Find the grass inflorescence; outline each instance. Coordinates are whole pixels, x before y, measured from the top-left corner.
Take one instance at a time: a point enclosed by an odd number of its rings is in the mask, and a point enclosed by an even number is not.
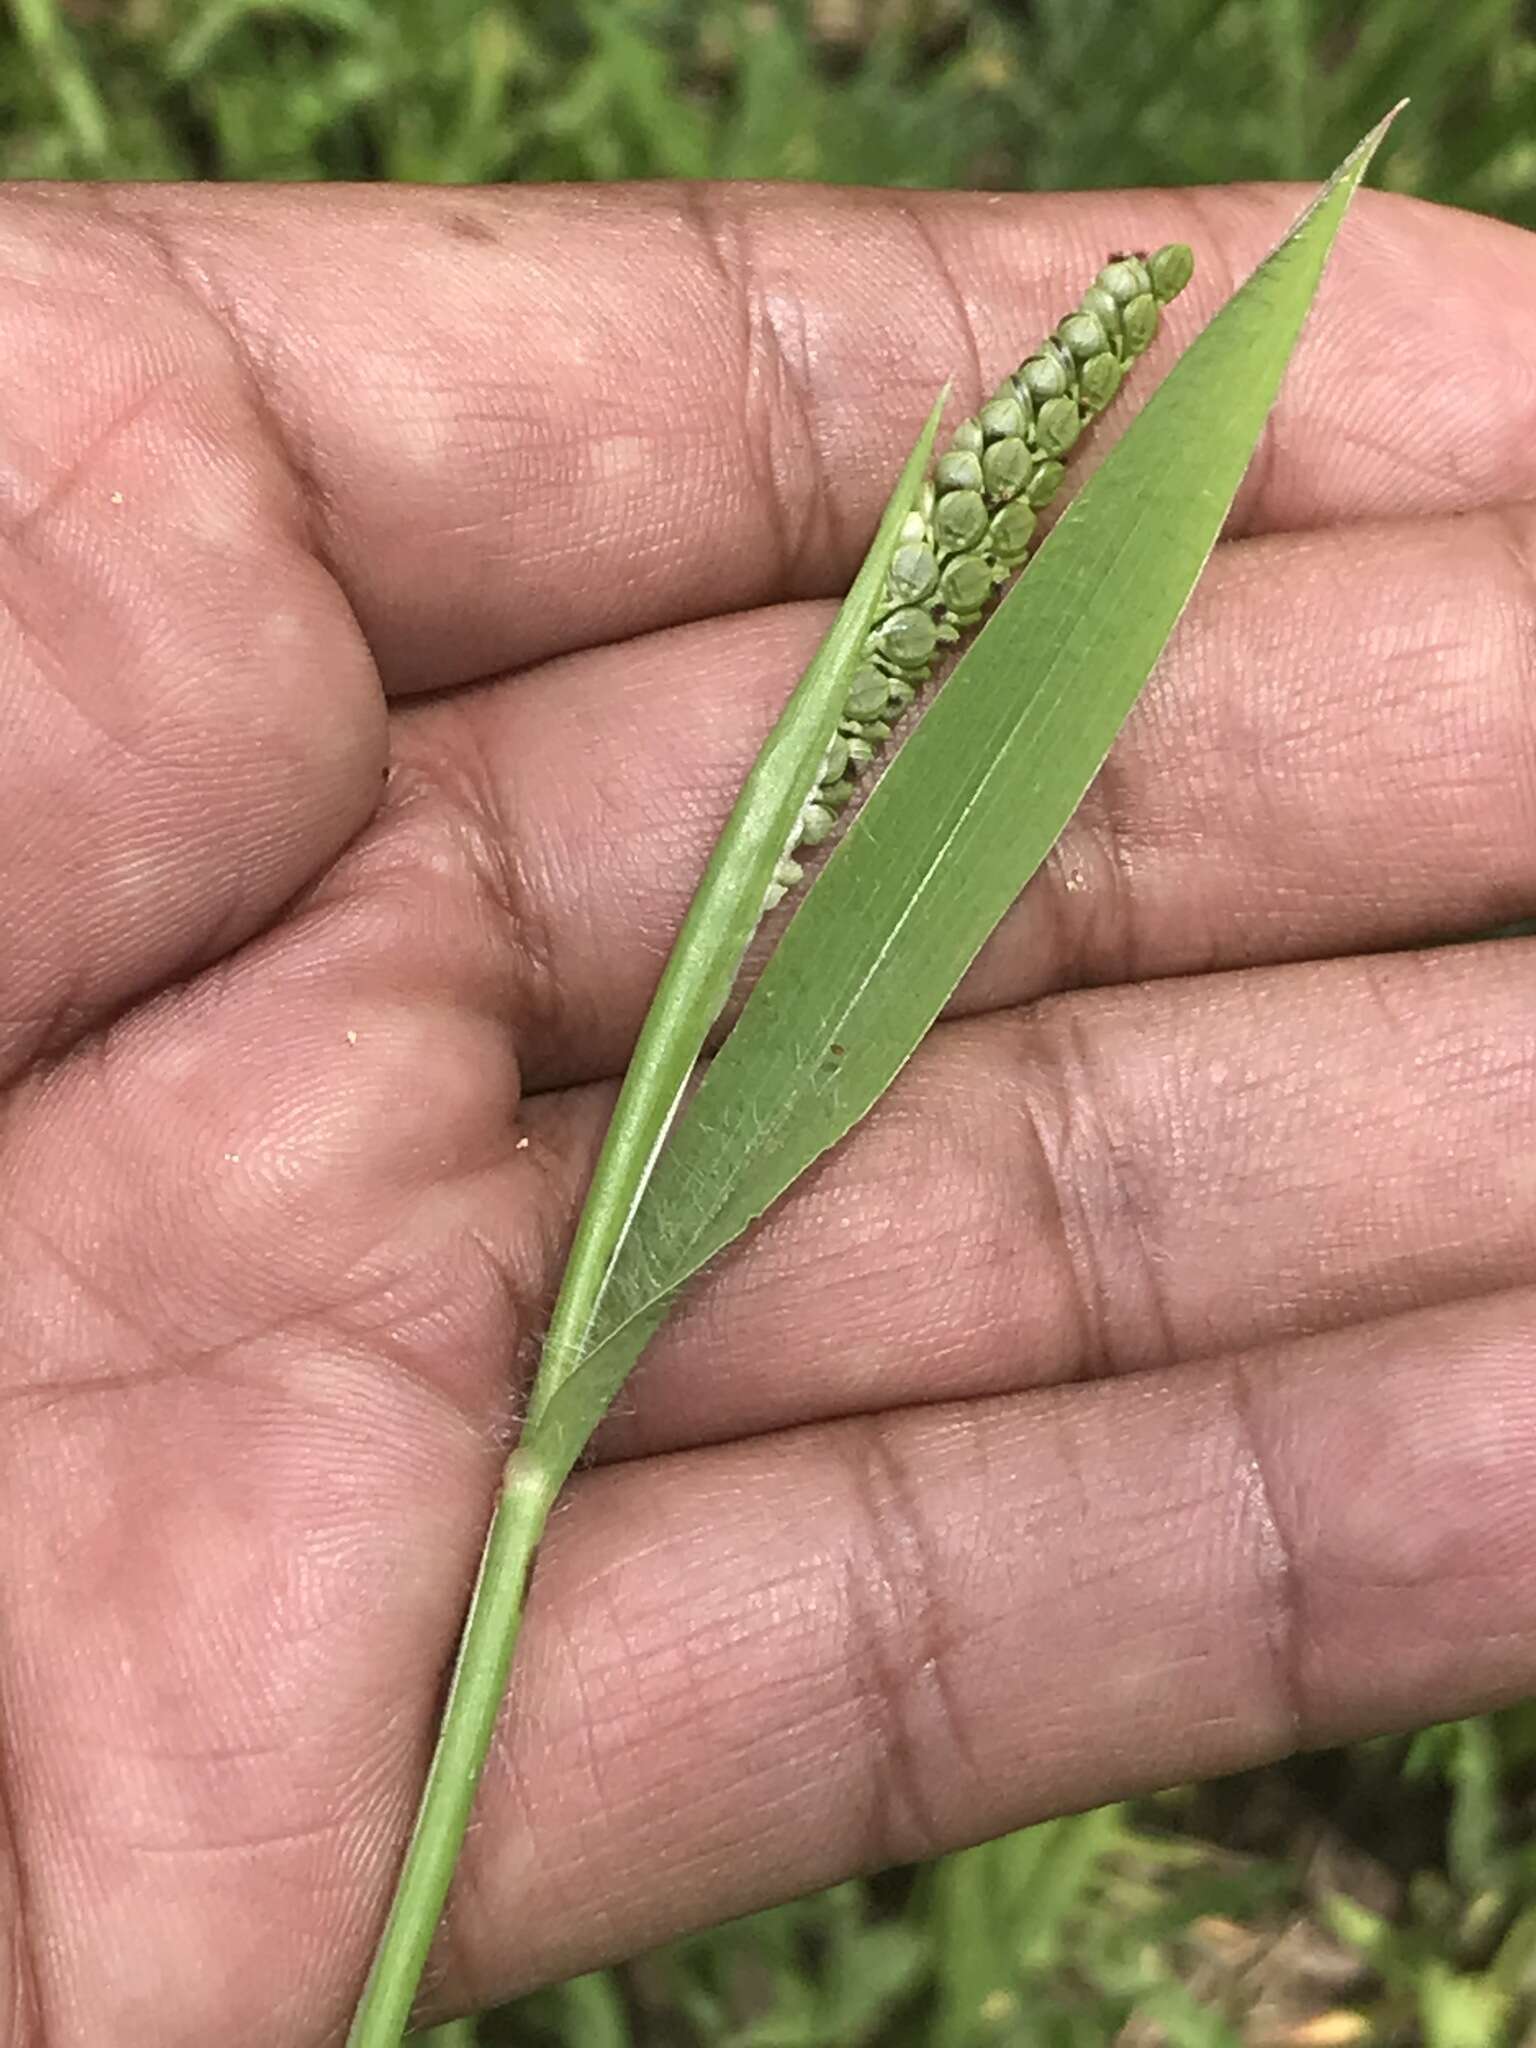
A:
[[[1115,255],[1052,334],[1007,377],[977,414],[961,421],[905,524],[887,576],[883,603],[866,640],[863,661],[850,680],[845,712],[798,819],[795,841],[777,867],[765,903],[771,910],[804,878],[795,850],[822,844],[834,831],[838,815],[942,658],[981,622],[1002,587],[1026,561],[1037,536],[1039,514],[1058,496],[1066,475],[1066,459],[1087,427],[1117,396],[1128,368],[1150,347],[1159,330],[1161,309],[1183,290],[1194,270],[1189,248],[1173,243],[1150,254]]]

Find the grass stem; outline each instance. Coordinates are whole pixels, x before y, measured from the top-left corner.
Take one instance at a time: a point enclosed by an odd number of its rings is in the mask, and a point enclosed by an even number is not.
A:
[[[385,1930],[347,2039],[347,2048],[399,2048],[454,1871],[480,1774],[495,1728],[519,1631],[533,1557],[563,1474],[554,1474],[521,1446],[508,1460],[485,1544],[444,1709],[442,1727]]]

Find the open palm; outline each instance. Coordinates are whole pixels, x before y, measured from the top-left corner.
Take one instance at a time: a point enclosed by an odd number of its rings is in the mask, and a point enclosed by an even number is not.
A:
[[[343,2029],[396,1867],[489,1501],[614,1084],[682,910],[751,753],[819,634],[935,388],[953,372],[967,406],[993,385],[1116,245],[1187,237],[1202,262],[1185,333],[1281,233],[1298,195],[1271,190],[1025,200],[802,193],[30,190],[4,197],[0,423],[0,1271],[0,2048],[314,2048]],[[469,2006],[843,1874],[1130,1790],[1507,1699],[1536,1680],[1536,1139],[1530,943],[1444,947],[1529,910],[1536,877],[1536,250],[1515,230],[1398,201],[1361,200],[1226,542],[1161,673],[1079,817],[887,1102],[689,1297],[552,1523],[513,1691],[435,1969],[435,2007]]]

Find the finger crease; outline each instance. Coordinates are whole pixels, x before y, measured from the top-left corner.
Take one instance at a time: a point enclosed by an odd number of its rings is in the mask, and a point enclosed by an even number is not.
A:
[[[1305,1680],[1303,1649],[1305,1622],[1304,1585],[1293,1541],[1278,1506],[1262,1429],[1255,1409],[1252,1366],[1238,1359],[1227,1374],[1229,1398],[1243,1451],[1243,1471],[1248,1484],[1248,1509],[1257,1530],[1251,1551],[1263,1598],[1266,1650],[1276,1704],[1292,1749],[1306,1747],[1313,1721]]]
[[[787,302],[765,289],[742,223],[703,188],[689,188],[685,201],[710,268],[723,280],[737,310],[741,355],[737,386],[741,394],[741,434],[744,451],[760,483],[760,499],[771,527],[778,574],[764,579],[764,587],[785,593],[822,586],[813,568],[828,558],[841,558],[844,548],[828,467],[816,423],[809,350],[799,301]]]
[[[1045,1036],[1038,1064],[1055,1072],[1061,1136],[1051,1145],[1027,1080],[1023,1093],[1049,1183],[1079,1309],[1079,1324],[1089,1339],[1079,1363],[1080,1373],[1168,1368],[1184,1355],[1163,1277],[1162,1260],[1147,1225],[1157,1206],[1144,1187],[1142,1149],[1118,1134],[1106,1109],[1107,1092],[1098,1079],[1098,1056],[1074,1002],[1052,997],[1034,1015]]]
[[[982,1774],[950,1676],[947,1606],[940,1594],[938,1562],[920,1490],[913,1484],[884,1419],[873,1416],[840,1432],[844,1469],[852,1491],[861,1539],[848,1563],[844,1590],[849,1642],[846,1664],[875,1749],[867,1843],[872,1866],[936,1855],[944,1844],[944,1829],[930,1788],[954,1781],[953,1761],[972,1779]]]
[[[334,510],[329,492],[318,473],[311,454],[277,402],[269,373],[252,346],[240,322],[211,277],[185,255],[170,232],[153,217],[139,214],[108,188],[98,188],[93,201],[109,220],[133,236],[177,296],[221,342],[245,391],[253,415],[295,496],[300,536],[307,550],[341,588],[330,537],[334,529]]]
[[[909,200],[898,201],[899,211],[922,245],[931,268],[951,307],[958,332],[959,346],[969,359],[971,390],[979,404],[988,387],[983,370],[974,320],[943,242],[934,232],[922,207]]]
[[[1536,507],[1526,506],[1493,508],[1492,515],[1502,551],[1511,569],[1517,588],[1518,624],[1513,636],[1520,676],[1514,699],[1522,713],[1518,750],[1522,768],[1525,800],[1523,816],[1527,829],[1536,811],[1536,726],[1529,711],[1536,702]]]
[[[10,1667],[8,1659],[0,1661],[0,1852],[8,1862],[14,1890],[14,1923],[7,1935],[9,1978],[4,2048],[44,2048],[46,2037],[31,1882],[23,1845],[16,1796],[16,1747],[12,1731],[13,1713],[2,1674]]]

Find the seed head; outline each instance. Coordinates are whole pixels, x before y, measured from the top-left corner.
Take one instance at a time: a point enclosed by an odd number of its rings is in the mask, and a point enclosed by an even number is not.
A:
[[[930,675],[941,650],[981,620],[1000,584],[1025,562],[1037,530],[1037,514],[1062,486],[1065,458],[1090,422],[1116,397],[1129,365],[1156,339],[1161,306],[1185,288],[1194,262],[1186,245],[1170,244],[1150,254],[1114,254],[1053,334],[1003,382],[975,416],[961,421],[904,524],[887,575],[885,601],[852,679],[842,718],[801,814],[794,845],[818,846],[830,835],[861,774]],[[766,894],[765,907],[772,908],[801,878],[800,866],[786,853]]]

